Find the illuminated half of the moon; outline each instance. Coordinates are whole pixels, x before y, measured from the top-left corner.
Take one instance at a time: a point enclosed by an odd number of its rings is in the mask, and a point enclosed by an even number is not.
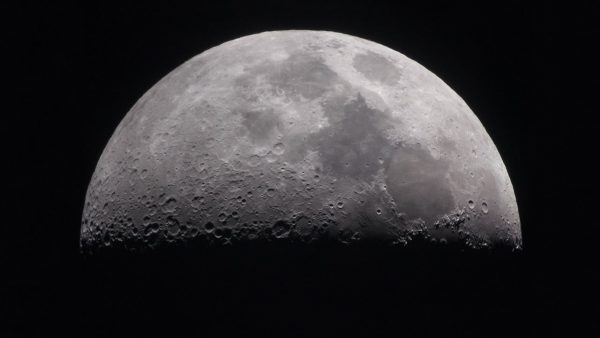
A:
[[[439,78],[418,63],[385,46],[353,36],[325,31],[274,31],[242,37],[211,48],[176,68],[145,93],[125,116],[108,143],[98,163],[87,192],[81,230],[81,247],[92,249],[105,247],[150,248],[165,244],[226,245],[252,241],[277,241],[308,244],[327,239],[348,244],[374,242],[405,246],[417,238],[436,243],[459,243],[472,247],[492,247],[498,245],[519,248],[521,244],[520,220],[512,185],[497,148],[474,113],[456,93]]]

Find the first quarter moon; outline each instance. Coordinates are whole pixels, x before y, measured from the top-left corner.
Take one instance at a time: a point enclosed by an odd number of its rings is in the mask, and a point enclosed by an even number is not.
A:
[[[311,244],[325,239],[348,244],[375,242],[403,246],[418,238],[437,243],[457,243],[476,248],[500,245],[520,249],[522,236],[514,190],[501,157],[489,135],[465,102],[444,82],[418,63],[383,45],[349,35],[324,31],[273,31],[242,37],[209,49],[172,71],[143,95],[122,120],[102,153],[88,188],[81,227],[81,248],[92,250],[105,247],[148,248],[192,242],[199,246],[226,245],[252,241],[275,241]]]

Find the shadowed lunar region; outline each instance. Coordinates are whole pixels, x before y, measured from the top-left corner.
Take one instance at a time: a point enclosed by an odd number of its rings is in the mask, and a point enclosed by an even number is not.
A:
[[[473,248],[504,246],[518,250],[521,246],[520,220],[512,185],[498,151],[479,120],[460,97],[433,73],[401,54],[382,45],[345,34],[322,31],[274,31],[242,37],[211,48],[175,69],[143,95],[121,122],[105,148],[88,187],[81,229],[81,245],[84,252],[111,246],[134,250],[192,243],[199,246],[230,245],[249,242],[313,243],[332,240],[346,244],[369,243],[404,246],[417,239],[442,245],[454,243]]]

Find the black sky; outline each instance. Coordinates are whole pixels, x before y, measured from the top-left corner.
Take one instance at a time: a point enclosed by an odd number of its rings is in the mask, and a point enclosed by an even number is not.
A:
[[[599,224],[592,204],[596,196],[597,150],[590,150],[597,106],[588,102],[597,97],[598,81],[589,65],[594,61],[592,50],[597,43],[599,15],[591,3],[567,8],[549,1],[539,5],[510,0],[493,5],[415,2],[280,1],[276,2],[197,2],[192,6],[170,4],[57,6],[29,4],[5,9],[7,83],[11,89],[2,129],[6,139],[6,164],[12,174],[5,176],[11,198],[7,204],[5,265],[8,302],[2,301],[10,325],[1,325],[13,336],[43,336],[55,330],[119,335],[132,329],[132,324],[115,318],[129,317],[133,321],[189,320],[207,321],[242,331],[314,332],[348,323],[351,333],[402,332],[403,328],[417,336],[541,336],[546,333],[573,335],[571,330],[596,327],[598,267],[589,260],[598,245],[593,233]],[[310,265],[305,257],[291,259],[297,266],[280,275],[274,272],[284,263],[260,256],[267,262],[252,283],[279,284],[275,295],[264,289],[223,280],[229,278],[244,278],[255,270],[241,263],[229,269],[216,266],[239,261],[229,256],[211,268],[210,284],[192,284],[202,273],[187,273],[170,266],[168,271],[181,282],[166,278],[161,285],[176,286],[171,298],[161,288],[155,296],[149,287],[137,289],[148,293],[129,298],[116,281],[131,285],[150,285],[162,265],[128,261],[111,270],[107,262],[86,263],[78,253],[79,226],[86,188],[101,152],[120,120],[146,90],[177,66],[205,50],[230,39],[267,30],[312,29],[339,31],[378,42],[409,56],[436,74],[460,95],[478,116],[497,146],[511,177],[520,210],[525,251],[516,257],[502,258],[470,257],[464,261],[418,256],[421,261],[409,263],[403,260],[364,258],[363,266],[350,268],[327,263],[317,272],[299,273]],[[229,295],[196,295],[196,285],[209,285]],[[392,290],[394,277],[406,281],[401,287],[417,287],[412,291]],[[140,304],[169,314],[154,318],[142,310]],[[100,283],[96,269],[105,269],[108,280]],[[229,311],[224,304],[239,306],[243,312]],[[402,262],[410,275],[401,275],[398,262]],[[138,263],[146,272],[129,273]],[[358,271],[378,276],[371,279],[359,276]],[[85,293],[101,305],[86,302]],[[266,324],[265,317],[273,316],[274,325]],[[448,281],[445,290],[431,290]],[[334,288],[328,283],[343,283],[342,288]],[[364,293],[376,289],[376,298]],[[479,282],[479,286],[454,285]],[[460,290],[468,299],[455,296]],[[313,316],[331,316],[326,321]],[[401,303],[404,298],[414,311]]]

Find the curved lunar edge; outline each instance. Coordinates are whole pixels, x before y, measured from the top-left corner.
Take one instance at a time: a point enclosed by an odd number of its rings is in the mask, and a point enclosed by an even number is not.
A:
[[[384,243],[403,246],[417,238],[430,243],[456,243],[469,248],[498,247],[521,248],[520,220],[512,184],[496,147],[476,116],[456,93],[430,71],[396,51],[370,41],[343,34],[324,31],[273,31],[242,37],[210,49],[179,66],[145,93],[127,114],[104,149],[88,188],[81,227],[81,247],[84,252],[107,247],[137,250],[189,243],[207,247],[249,242],[314,243],[324,240],[345,243]]]

